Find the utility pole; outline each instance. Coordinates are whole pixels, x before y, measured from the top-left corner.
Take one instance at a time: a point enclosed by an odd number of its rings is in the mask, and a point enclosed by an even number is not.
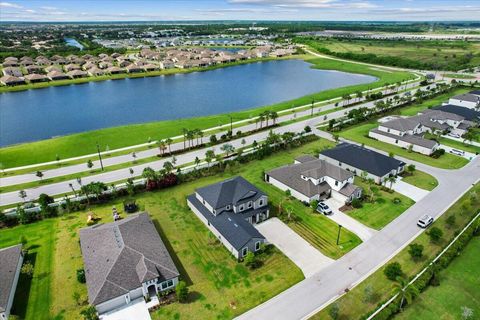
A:
[[[96,144],[98,156],[100,161],[101,166],[101,170],[104,171],[104,169],[101,155],[99,146],[98,141]]]
[[[342,225],[339,224],[338,227],[339,227],[338,232],[336,244],[338,245],[339,244],[340,234],[342,226]]]
[[[233,128],[232,117],[233,116],[229,115],[230,121],[230,131],[233,137]]]
[[[315,100],[313,99],[312,98],[311,107],[311,116],[313,116],[313,112]]]

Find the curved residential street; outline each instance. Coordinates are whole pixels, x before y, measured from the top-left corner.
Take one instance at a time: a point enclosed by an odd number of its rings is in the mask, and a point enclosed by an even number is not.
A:
[[[307,319],[343,294],[347,288],[351,289],[379,268],[424,231],[415,225],[420,215],[429,214],[436,219],[440,216],[454,203],[476,183],[480,180],[480,157],[476,157],[472,162],[458,170],[447,170],[435,168],[416,163],[417,168],[435,176],[439,182],[439,186],[432,191],[388,225],[369,239],[339,259],[313,275],[266,302],[238,317],[237,319],[245,320],[249,319],[256,320],[277,319],[275,320]]]

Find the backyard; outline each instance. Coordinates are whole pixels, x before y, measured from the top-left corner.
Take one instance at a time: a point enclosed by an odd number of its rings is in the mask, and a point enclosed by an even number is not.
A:
[[[440,217],[434,222],[433,226],[439,227],[443,232],[443,236],[439,244],[432,243],[427,233],[423,233],[416,238],[412,243],[424,245],[423,256],[419,261],[413,260],[409,253],[409,247],[405,248],[388,262],[399,262],[403,272],[408,279],[420,271],[426,263],[435,257],[449,241],[453,239],[458,231],[468,223],[480,209],[480,184],[478,183],[454,204]],[[387,279],[384,273],[384,268],[380,268],[357,286],[341,297],[336,302],[339,307],[340,313],[339,319],[362,319],[364,315],[374,310],[378,307],[379,303],[384,301],[392,296],[393,282]],[[312,319],[332,319],[329,315],[329,311],[331,307],[327,307],[315,315]],[[447,223],[449,216],[455,216],[455,222],[452,224]],[[464,288],[471,287],[471,283],[467,283]],[[457,319],[460,317],[444,318],[447,319]],[[470,277],[465,280],[469,281]]]
[[[217,243],[203,224],[187,208],[185,197],[197,188],[240,174],[267,193],[270,197],[272,212],[276,212],[281,200],[285,210],[292,210],[292,220],[284,214],[280,215],[294,230],[329,257],[338,258],[359,244],[361,240],[346,229],[342,234],[340,245],[336,246],[337,225],[322,215],[316,214],[299,202],[286,199],[285,193],[264,182],[262,178],[263,171],[292,162],[297,155],[309,153],[313,154],[333,144],[325,140],[320,140],[244,165],[231,166],[224,174],[203,178],[168,189],[136,195],[137,201],[150,215],[170,251],[183,278],[189,285],[191,302],[184,304],[174,304],[163,307],[153,315],[153,319],[166,318],[210,318],[226,319],[231,318],[265,301],[303,279],[303,274],[292,262],[276,249],[258,270],[251,271],[242,264],[237,264],[225,248]],[[86,212],[78,212],[25,225],[0,230],[0,242],[2,247],[18,243],[22,235],[26,237],[30,255],[34,257],[34,273],[32,281],[22,278],[14,305],[14,312],[26,319],[64,319],[79,318],[78,311],[84,307],[86,299],[86,286],[77,282],[75,271],[83,266],[78,241],[78,230],[86,225]],[[111,207],[122,208],[122,198],[106,204],[89,208],[105,222],[111,222]],[[74,292],[78,293],[81,306],[77,304]]]
[[[379,230],[385,226],[400,215],[416,202],[396,192],[392,192],[384,191],[379,185],[369,185],[359,177],[355,177],[355,184],[361,187],[364,193],[364,197],[369,197],[373,194],[374,202],[366,201],[362,201],[362,207],[345,212],[350,216],[356,219],[362,223],[374,229]],[[371,187],[372,193],[370,190]]]
[[[424,320],[451,319],[457,319],[461,318],[463,306],[473,310],[473,320],[480,314],[480,278],[478,275],[478,267],[480,263],[480,237],[473,238],[461,254],[449,265],[447,269],[442,271],[439,275],[440,286],[427,288],[418,298],[413,304],[406,308],[404,312],[396,316],[395,319],[409,319],[416,318]]]

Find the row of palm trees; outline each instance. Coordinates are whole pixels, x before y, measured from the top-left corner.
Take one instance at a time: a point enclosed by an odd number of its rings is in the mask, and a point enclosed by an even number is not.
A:
[[[197,129],[190,130],[185,128],[182,129],[184,140],[184,149],[186,149],[187,147],[186,145],[188,141],[188,149],[189,148],[196,146],[203,144],[204,131]],[[196,143],[195,145],[195,141],[196,139]]]
[[[269,120],[272,120],[273,125],[275,125],[278,117],[278,113],[274,111],[271,111],[267,110],[263,112],[255,119],[256,129],[258,125],[259,122],[260,124],[260,128],[263,128],[264,121],[265,123],[265,127],[268,127],[269,125]]]

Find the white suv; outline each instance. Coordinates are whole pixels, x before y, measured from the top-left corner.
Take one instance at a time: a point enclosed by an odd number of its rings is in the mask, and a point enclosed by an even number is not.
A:
[[[418,220],[417,225],[422,228],[426,228],[433,223],[434,220],[433,217],[432,217],[428,215],[424,215]]]
[[[332,214],[332,210],[330,209],[328,205],[320,201],[316,209],[318,211],[316,212],[323,213],[325,215],[330,215]]]

